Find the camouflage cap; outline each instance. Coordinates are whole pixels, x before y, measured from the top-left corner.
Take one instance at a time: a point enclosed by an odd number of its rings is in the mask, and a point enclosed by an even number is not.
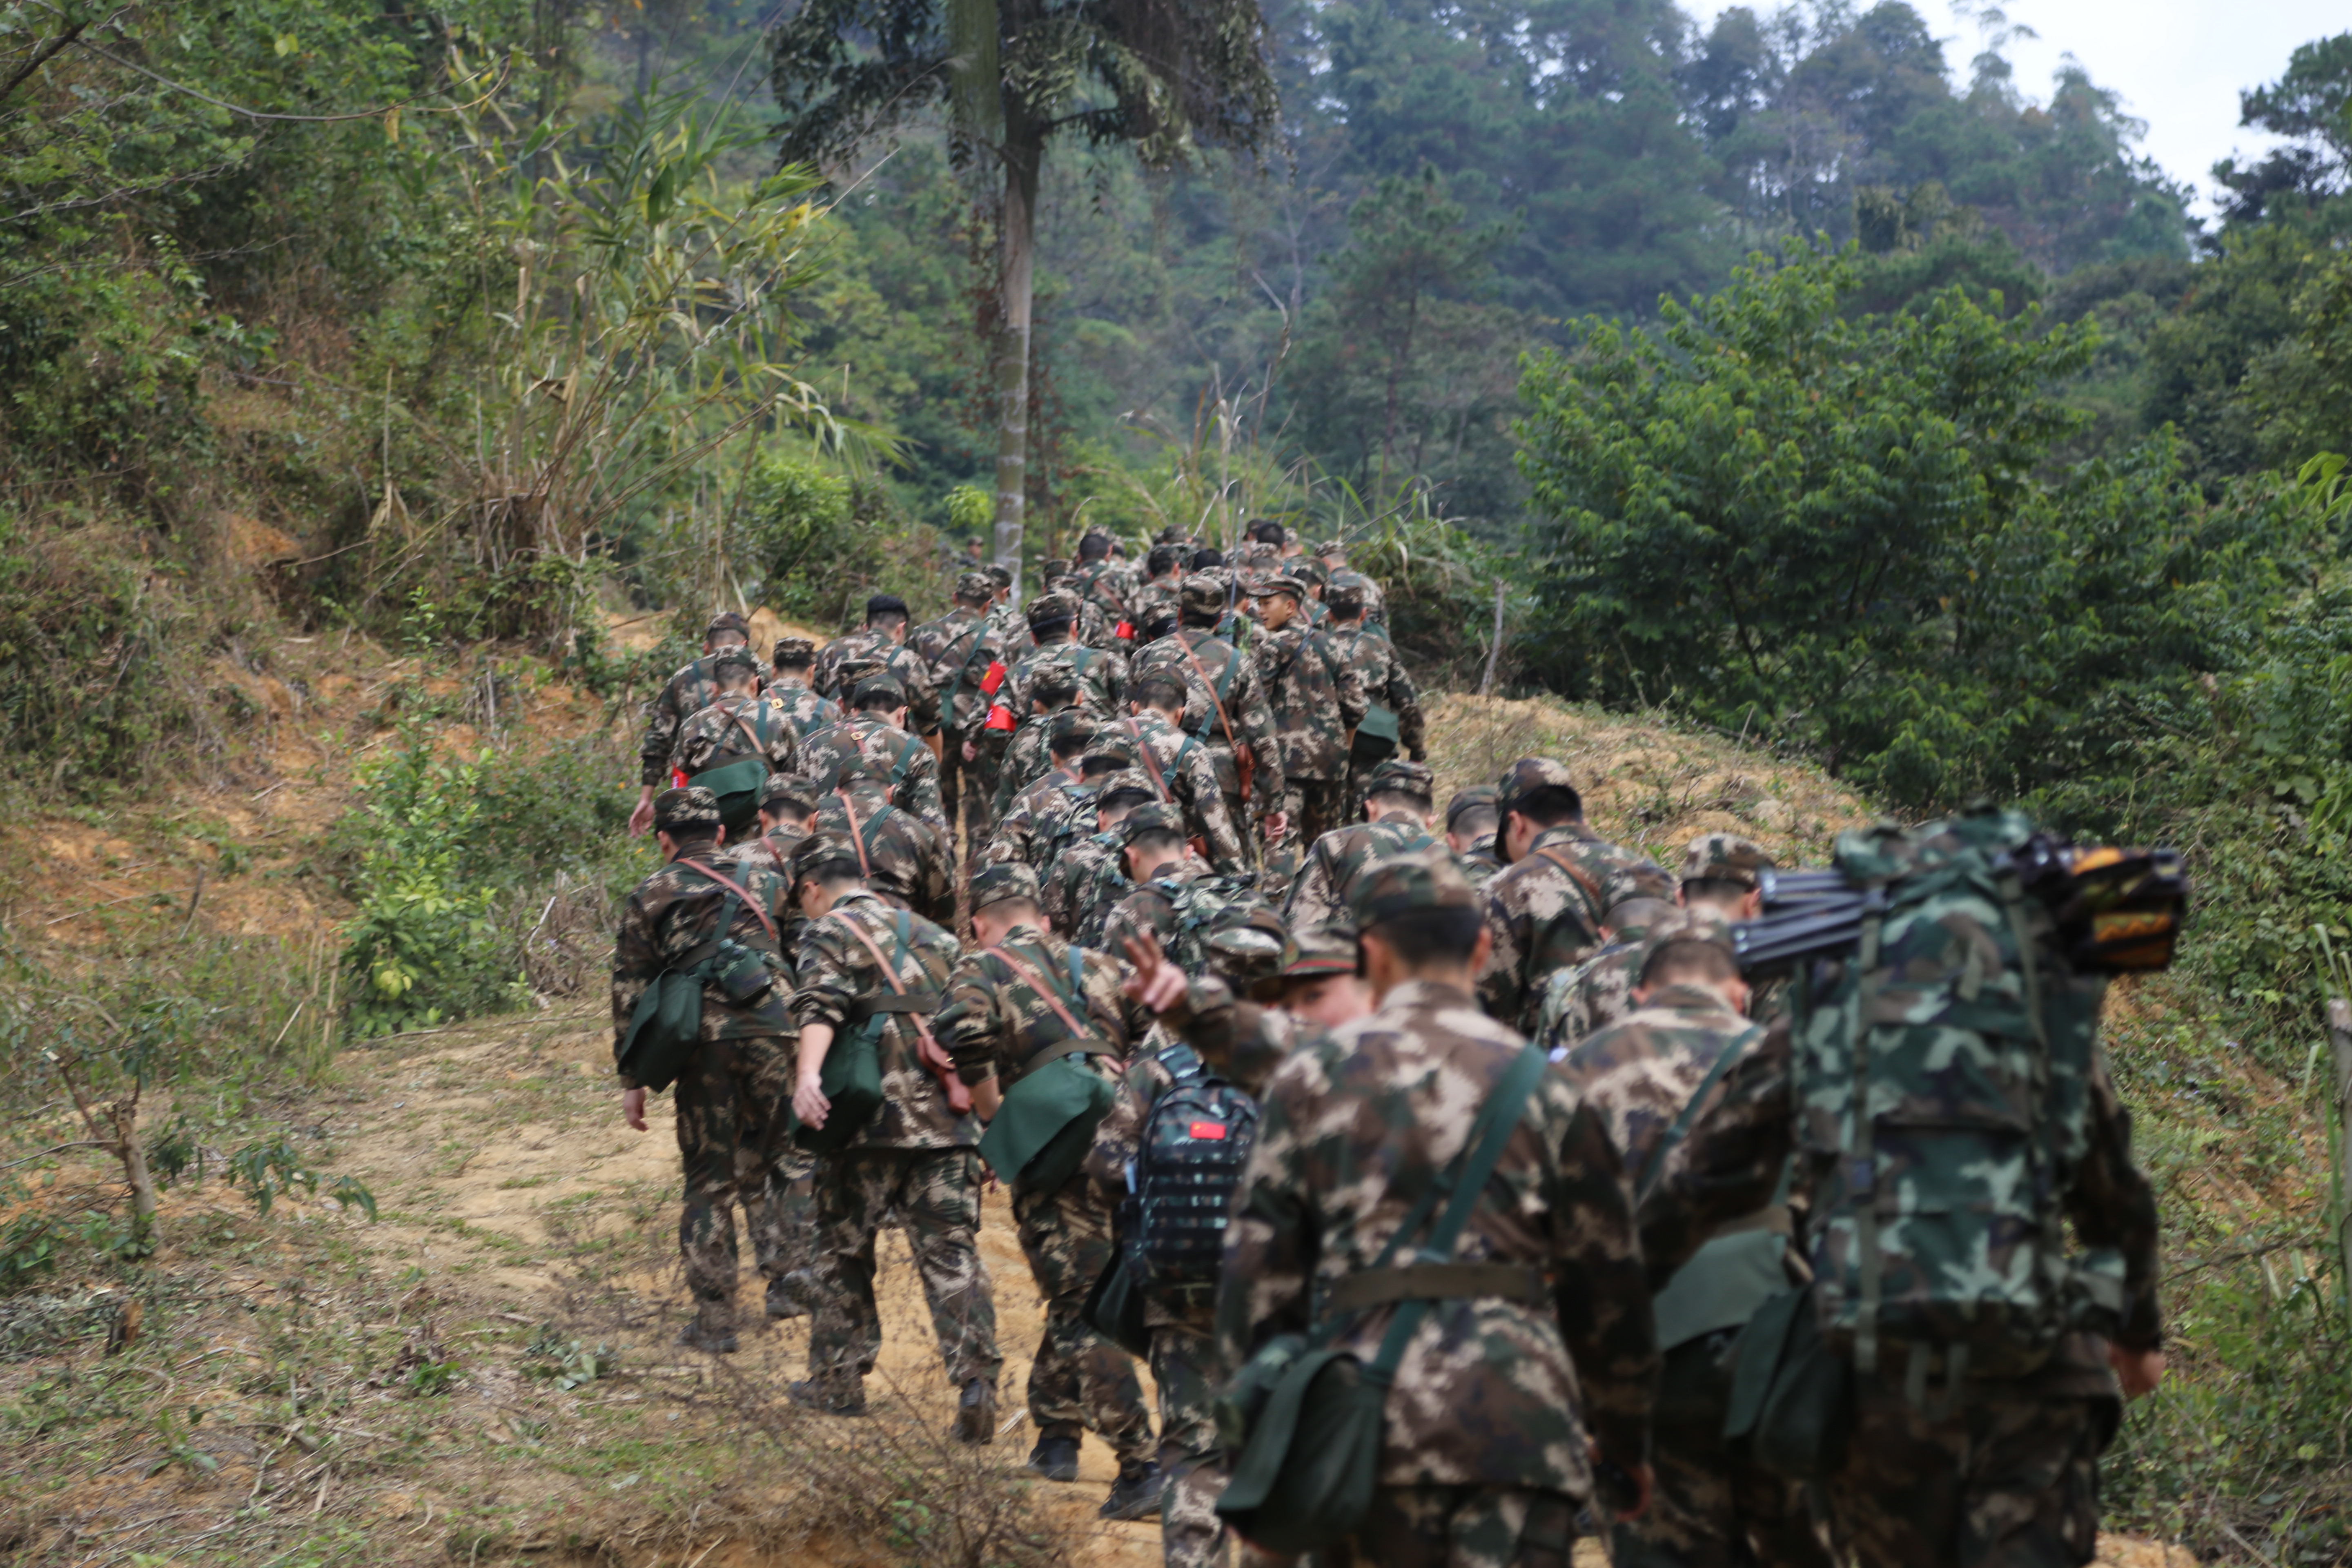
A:
[[[1183,835],[1185,825],[1182,812],[1173,805],[1155,801],[1134,808],[1124,821],[1123,826],[1127,841],[1130,843],[1142,833],[1156,831],[1167,831]]]
[[[787,858],[788,868],[796,882],[832,868],[838,878],[845,868],[849,874],[864,877],[865,868],[856,846],[845,836],[819,830],[807,836],[795,844]]]
[[[1124,769],[1100,778],[1096,784],[1097,807],[1101,810],[1129,812],[1139,806],[1159,804],[1160,796],[1149,777],[1139,770]]]
[[[1302,604],[1310,596],[1307,584],[1298,577],[1286,573],[1276,573],[1258,577],[1250,583],[1245,590],[1252,597],[1263,597],[1286,594]]]
[[[1041,594],[1026,606],[1025,616],[1028,626],[1034,630],[1047,623],[1057,621],[1066,622],[1075,621],[1080,614],[1079,603],[1075,596],[1066,592],[1055,590]]]
[[[1223,583],[1203,573],[1185,576],[1179,588],[1179,605],[1184,612],[1208,615],[1222,614],[1228,603],[1228,592]]]
[[[1458,820],[1463,816],[1479,810],[1494,811],[1497,810],[1498,794],[1495,787],[1481,785],[1465,788],[1455,793],[1448,802],[1445,810],[1445,823],[1449,831],[1454,830]]]
[[[1404,793],[1425,802],[1433,797],[1433,777],[1432,770],[1425,764],[1391,756],[1378,763],[1367,777],[1362,791],[1367,797],[1386,793]]]
[[[1730,921],[1717,910],[1704,907],[1678,910],[1651,925],[1643,936],[1636,968],[1637,977],[1646,971],[1654,956],[1667,945],[1680,942],[1696,942],[1719,945],[1727,954],[1731,952]]]
[[[747,647],[730,646],[720,650],[710,658],[710,667],[713,677],[724,682],[731,670],[739,677],[757,676],[760,668],[759,663]]]
[[[1009,569],[998,563],[992,563],[981,569],[988,575],[995,589],[1009,588],[1013,583],[1013,575]]]
[[[1575,788],[1573,778],[1566,765],[1547,758],[1530,757],[1520,759],[1505,771],[1496,783],[1497,810],[1505,812],[1514,809],[1519,801],[1541,789],[1549,787]]]
[[[1311,555],[1303,555],[1288,559],[1286,569],[1303,582],[1316,587],[1327,587],[1331,575],[1329,568],[1320,560]]]
[[[1385,921],[1412,914],[1475,907],[1475,893],[1448,850],[1437,847],[1378,860],[1360,876],[1349,893],[1349,910],[1359,931],[1371,930]]]
[[[820,783],[822,788],[828,790],[862,783],[887,786],[889,782],[887,771],[861,752],[850,754],[828,770]]]
[[[1246,922],[1213,932],[1204,942],[1210,969],[1236,992],[1244,995],[1268,992],[1280,979],[1288,934],[1277,912],[1262,906],[1254,910]]]
[[[971,909],[974,914],[995,903],[1017,900],[1035,903],[1040,896],[1039,881],[1034,870],[1024,862],[1010,862],[986,866],[973,875],[971,885]]]
[[[1640,941],[1662,921],[1675,917],[1679,911],[1675,904],[1647,893],[1638,893],[1616,900],[1607,906],[1602,921],[1613,942]]]
[[[953,591],[958,598],[983,597],[992,594],[997,584],[987,571],[973,569],[959,573]]]
[[[1324,604],[1335,613],[1342,616],[1354,616],[1361,612],[1367,601],[1363,584],[1360,582],[1346,580],[1336,574],[1327,584],[1324,593]]]
[[[790,815],[806,816],[815,809],[817,800],[824,792],[815,780],[803,775],[778,773],[768,778],[760,788],[759,804],[762,808],[785,807]]]
[[[1140,754],[1136,737],[1122,726],[1102,727],[1098,726],[1095,737],[1086,754],[1087,761],[1100,757],[1114,758],[1126,766],[1134,767],[1139,765]]]
[[[751,630],[748,619],[739,612],[719,612],[705,625],[705,640],[722,632],[731,632],[749,641]]]
[[[1777,868],[1771,855],[1754,840],[1727,833],[1711,833],[1699,836],[1686,847],[1679,874],[1680,881],[1714,880],[1736,882],[1752,890],[1759,885],[1759,872]]]
[[[1325,978],[1336,974],[1354,974],[1359,961],[1354,930],[1342,926],[1322,924],[1291,931],[1286,942],[1281,970],[1283,979],[1302,981]]]
[[[906,705],[908,699],[905,688],[897,679],[887,676],[871,676],[856,684],[853,703],[862,708],[871,700],[887,700],[894,707]]]
[[[1344,559],[1347,548],[1345,542],[1338,539],[1329,539],[1314,545],[1311,552],[1321,559],[1338,556]]]
[[[787,637],[777,639],[772,650],[772,662],[781,666],[803,666],[813,662],[816,652],[816,645],[813,639],[802,637]]]
[[[682,829],[706,832],[719,827],[722,819],[715,795],[706,787],[692,785],[667,789],[660,793],[654,801],[654,826],[656,830],[676,833]]]
[[[1058,743],[1076,738],[1090,741],[1097,736],[1099,726],[1097,718],[1079,709],[1066,709],[1053,714],[1048,723],[1048,742]]]
[[[837,691],[853,692],[858,682],[870,676],[887,673],[888,667],[879,656],[868,653],[850,655],[840,659],[834,668],[833,676]]]

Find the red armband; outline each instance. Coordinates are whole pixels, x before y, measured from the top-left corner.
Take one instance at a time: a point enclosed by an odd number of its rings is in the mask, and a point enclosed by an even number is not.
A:
[[[1006,668],[999,661],[992,661],[979,684],[983,694],[992,697],[1003,684],[1007,675]]]
[[[671,771],[672,787],[680,788],[688,787],[688,776],[682,769],[673,768]]]
[[[1012,732],[1016,727],[1014,718],[1010,710],[1000,704],[992,707],[985,721],[984,728],[991,731]]]
[[[1114,628],[1114,637],[1124,640],[1132,640],[1136,634],[1134,626],[1128,621],[1120,620]]]

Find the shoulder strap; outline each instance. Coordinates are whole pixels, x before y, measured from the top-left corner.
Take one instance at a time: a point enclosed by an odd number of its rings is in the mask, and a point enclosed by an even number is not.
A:
[[[987,948],[986,952],[1002,960],[1027,987],[1049,1006],[1075,1039],[1094,1037],[1091,1033],[1079,1025],[1065,1001],[1036,970],[1002,945]],[[1072,945],[1074,977],[1078,972],[1077,948]]]
[[[850,828],[850,838],[857,853],[863,877],[871,879],[871,867],[865,832],[858,820],[851,795],[847,790],[837,788],[835,793],[840,800]]]
[[[890,780],[894,788],[905,780],[915,752],[924,747],[919,736],[908,735],[906,744],[898,752],[892,763]]]
[[[1176,1085],[1181,1087],[1202,1076],[1204,1063],[1190,1045],[1180,1041],[1164,1048],[1156,1054],[1156,1058],[1170,1073]]]
[[[1205,689],[1210,691],[1213,709],[1225,735],[1229,748],[1238,749],[1239,744],[1223,701],[1227,687],[1238,664],[1239,655],[1227,661],[1223,681],[1212,684],[1192,644],[1185,640],[1181,627],[1173,636]]]
[[[706,864],[688,860],[678,860],[672,863],[698,872],[711,879],[736,897],[759,921],[772,940],[779,940],[777,928],[773,921],[751,894],[732,879]]]
[[[1162,802],[1172,802],[1172,795],[1159,763],[1142,731],[1139,719],[1131,716],[1125,721],[1130,734],[1137,740],[1139,754]]]
[[[1607,913],[1601,886],[1590,873],[1561,854],[1553,853],[1555,847],[1546,846],[1535,849],[1533,853],[1558,868],[1583,890],[1591,903],[1595,922]]]
[[[730,717],[751,742],[753,747],[752,755],[765,763],[767,759],[767,745],[764,738],[744,716],[740,708],[730,712]]]
[[[1684,1140],[1707,1097],[1725,1076],[1758,1032],[1753,1025],[1734,1034],[1649,1157],[1634,1187],[1636,1206],[1652,1194],[1673,1150]]]

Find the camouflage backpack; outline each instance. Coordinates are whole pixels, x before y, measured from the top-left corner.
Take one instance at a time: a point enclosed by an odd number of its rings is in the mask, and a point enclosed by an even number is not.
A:
[[[1848,962],[1800,973],[1792,1016],[1799,1155],[1812,1187],[1807,1236],[1819,1327],[1831,1345],[1848,1345],[1857,1373],[1875,1372],[1883,1341],[1941,1352],[1948,1388],[1967,1375],[2013,1376],[2036,1369],[2069,1330],[2111,1328],[2124,1303],[2122,1257],[2111,1248],[2069,1254],[2062,1205],[2086,1149],[2099,986],[2079,979],[2063,956],[2048,904],[2022,885],[2034,830],[2021,814],[1982,810],[1906,831],[1891,824],[1840,836],[1834,864],[1858,899],[1859,939]],[[1906,1352],[1906,1379],[1922,1382],[1930,1355]]]
[[[1163,1288],[1211,1285],[1217,1279],[1228,1211],[1252,1146],[1259,1115],[1255,1100],[1208,1069],[1190,1047],[1178,1043],[1157,1054],[1175,1082],[1153,1105],[1127,1176],[1129,1193],[1120,1214],[1120,1233],[1147,1285]]]
[[[1273,913],[1273,906],[1259,893],[1257,873],[1202,875],[1185,881],[1164,881],[1153,884],[1168,896],[1174,914],[1175,927],[1169,957],[1189,974],[1202,974],[1223,967],[1210,944],[1220,934],[1250,925],[1260,911]]]

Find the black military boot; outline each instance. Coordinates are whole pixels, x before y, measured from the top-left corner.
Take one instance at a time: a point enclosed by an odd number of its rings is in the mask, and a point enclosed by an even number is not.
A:
[[[956,1440],[969,1445],[982,1446],[993,1443],[997,1410],[996,1394],[993,1386],[986,1378],[972,1378],[962,1388],[952,1432]]]
[[[732,1353],[739,1349],[732,1298],[698,1299],[697,1316],[681,1330],[677,1340],[681,1345],[712,1353]]]
[[[787,1394],[793,1404],[824,1414],[840,1416],[861,1416],[866,1414],[867,1406],[861,1382],[845,1389],[829,1388],[813,1380],[793,1382],[788,1385]]]
[[[768,1281],[765,1296],[765,1314],[772,1321],[808,1317],[812,1311],[803,1289],[803,1278],[798,1273],[773,1278]]]
[[[1078,1478],[1079,1438],[1071,1436],[1045,1435],[1040,1436],[1027,1461],[1028,1467],[1050,1480],[1074,1483]]]
[[[1131,1522],[1158,1515],[1161,1510],[1161,1499],[1167,1479],[1156,1461],[1129,1461],[1122,1465],[1120,1472],[1098,1514],[1102,1519]]]

